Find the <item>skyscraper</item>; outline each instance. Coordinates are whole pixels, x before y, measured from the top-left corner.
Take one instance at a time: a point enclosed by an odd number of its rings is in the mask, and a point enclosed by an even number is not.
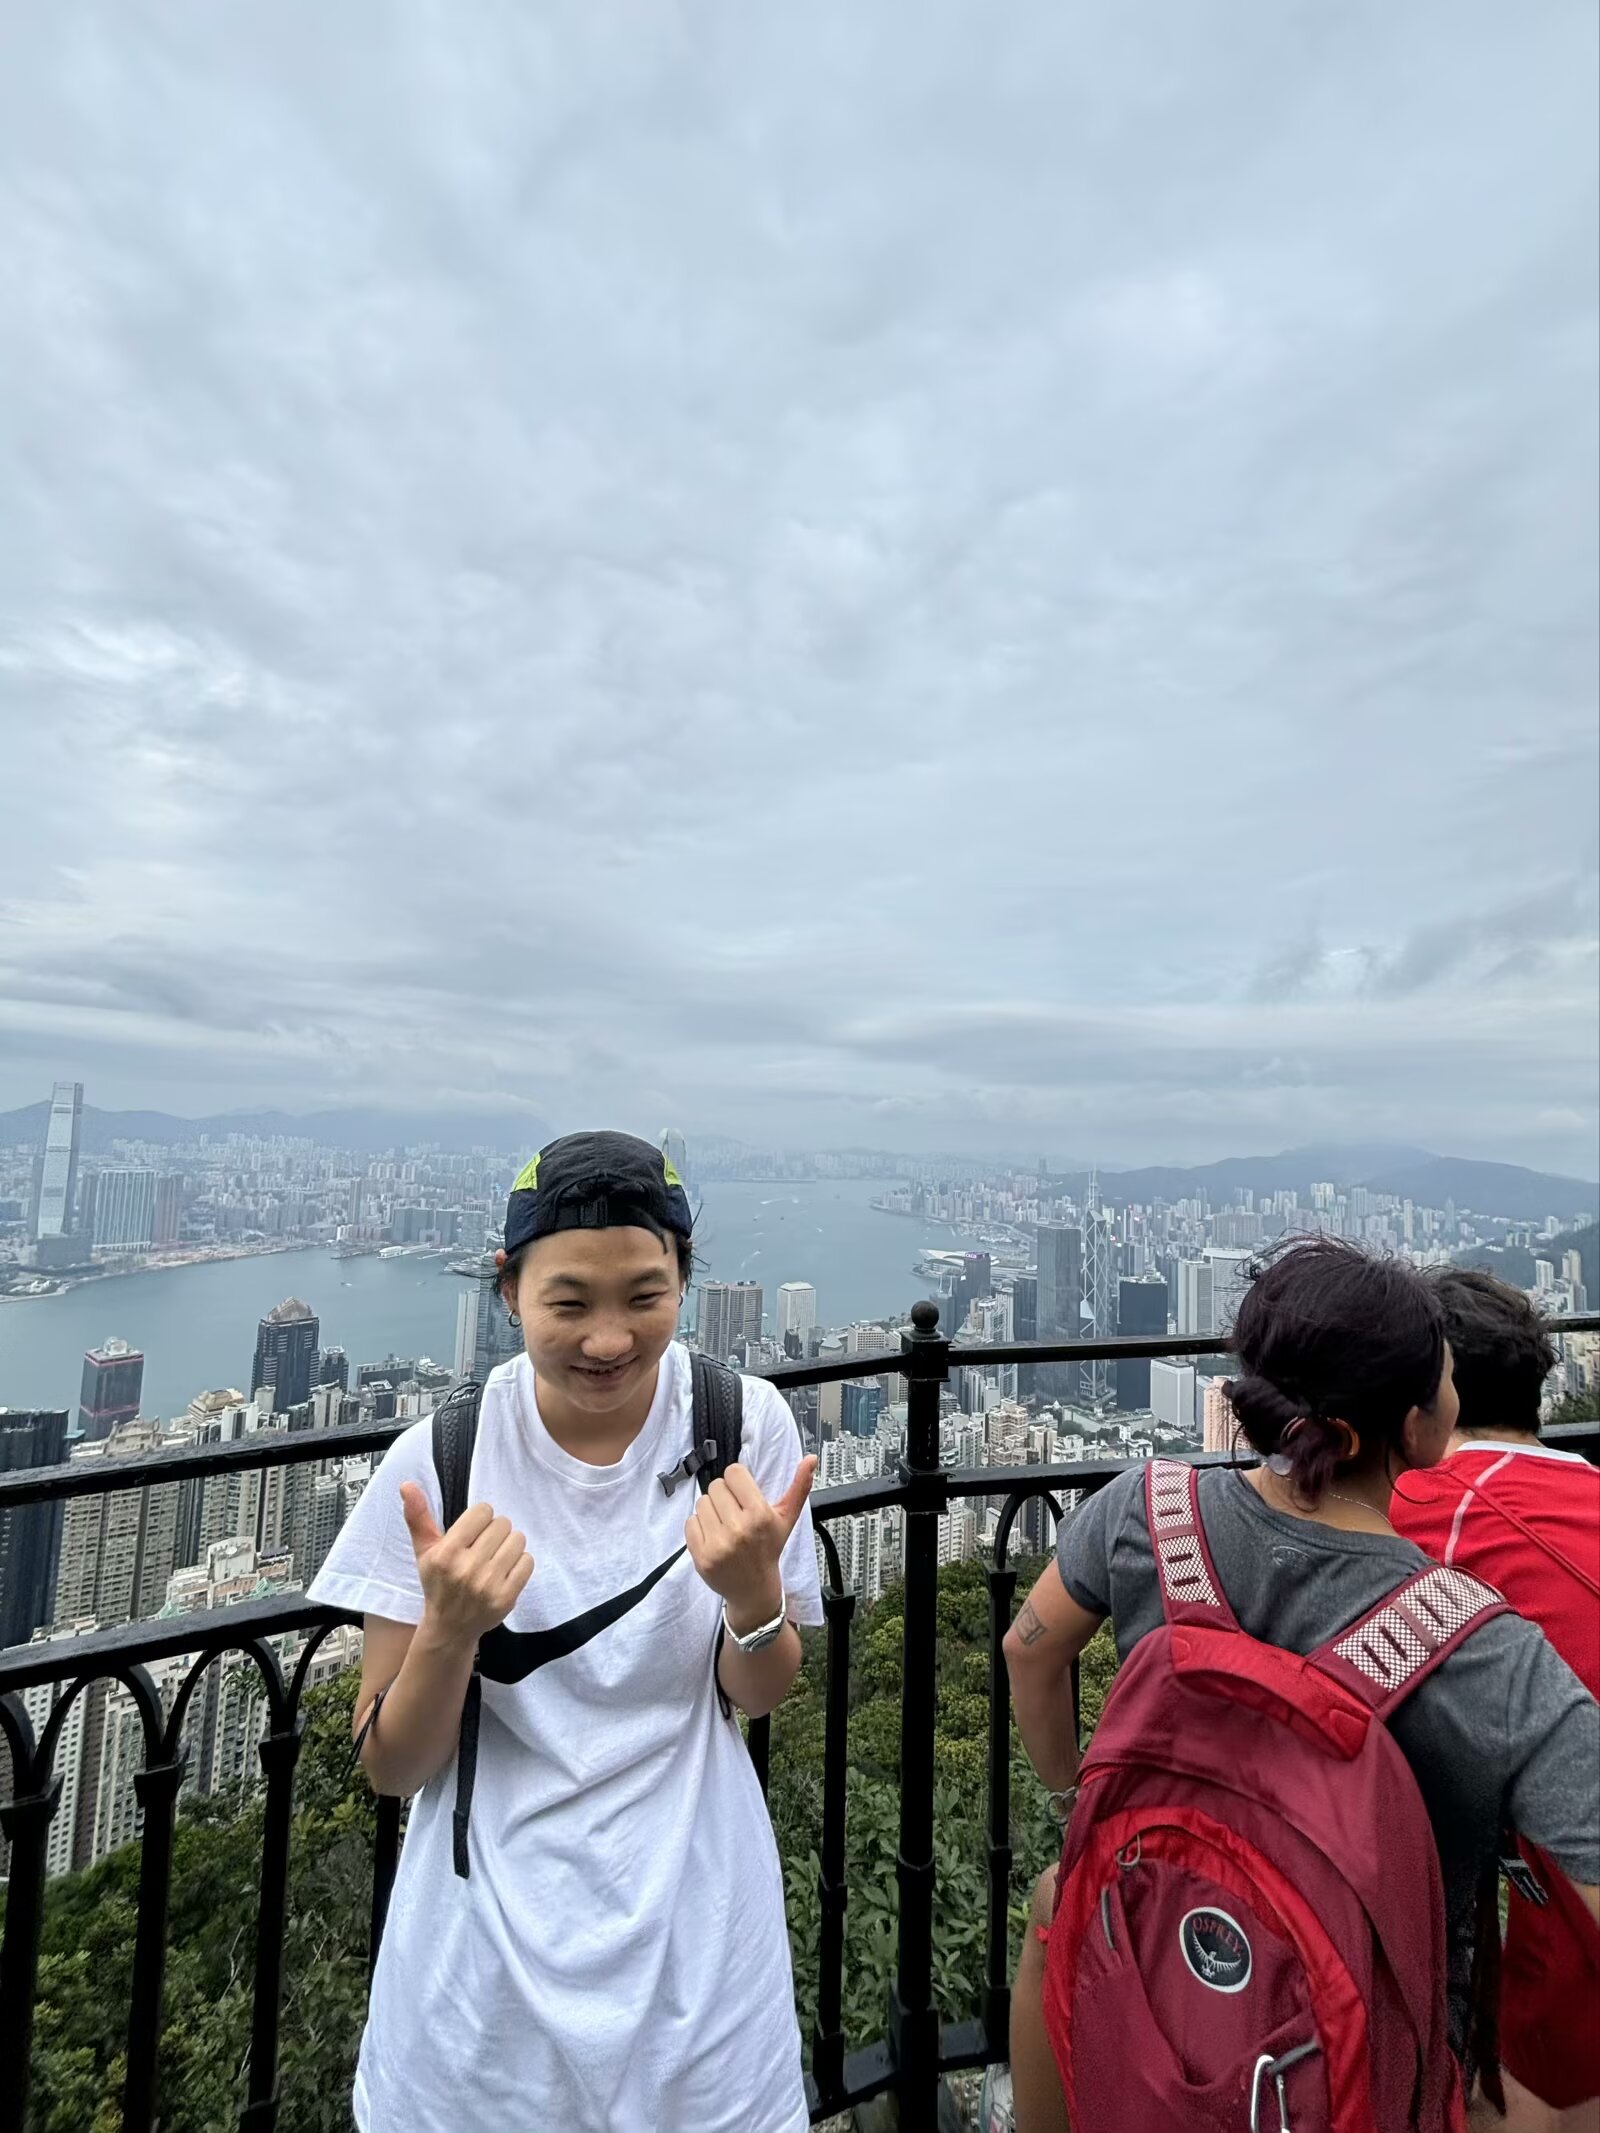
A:
[[[66,1505],[54,1599],[54,1620],[59,1629],[90,1616],[106,1627],[154,1616],[164,1603],[168,1581],[177,1568],[178,1537],[183,1520],[183,1483],[168,1484],[72,1498]],[[125,1426],[108,1439],[80,1445],[71,1453],[74,1465],[110,1461],[163,1449],[164,1436],[158,1425],[143,1423]]]
[[[1037,1340],[1037,1305],[1038,1283],[1036,1274],[1019,1273],[1013,1277],[1011,1291],[1013,1310],[1013,1332],[1016,1342],[1025,1342]]]
[[[1151,1363],[1151,1408],[1158,1423],[1166,1430],[1183,1435],[1193,1435],[1195,1424],[1196,1373],[1193,1364],[1158,1360]]]
[[[108,1253],[148,1249],[155,1237],[158,1176],[154,1168],[115,1166],[97,1172],[93,1236],[94,1249]]]
[[[1041,1342],[1075,1341],[1082,1337],[1082,1237],[1078,1227],[1054,1222],[1040,1222],[1037,1232],[1037,1339]],[[1039,1390],[1048,1398],[1075,1400],[1080,1396],[1080,1368],[1075,1363],[1042,1366],[1038,1373]]]
[[[51,1621],[64,1506],[60,1502],[0,1511],[0,1647],[27,1642],[35,1629]],[[53,1466],[66,1458],[67,1411],[0,1410],[0,1473]]]
[[[845,1434],[862,1439],[875,1435],[884,1404],[884,1389],[880,1383],[869,1381],[845,1382],[842,1388],[842,1427]]]
[[[1231,1329],[1240,1304],[1252,1281],[1254,1255],[1250,1250],[1209,1248],[1205,1255],[1212,1274],[1213,1331],[1220,1335]]]
[[[815,1285],[805,1282],[794,1281],[781,1284],[777,1292],[779,1318],[778,1331],[780,1338],[793,1334],[803,1343],[805,1336],[814,1329],[817,1321]]]
[[[142,1392],[144,1355],[122,1340],[113,1338],[85,1354],[76,1431],[78,1439],[96,1441],[106,1438],[113,1429],[137,1418]]]
[[[760,1339],[764,1309],[763,1287],[747,1282],[734,1283],[707,1282],[700,1284],[697,1327],[700,1349],[715,1359],[726,1362],[743,1345]]]
[[[525,1351],[521,1330],[511,1323],[510,1315],[497,1290],[494,1252],[486,1252],[480,1261],[477,1275],[459,1299],[453,1372],[458,1381],[469,1378],[482,1385],[492,1370]]]
[[[73,1230],[80,1145],[83,1085],[75,1082],[59,1082],[54,1085],[43,1161],[35,1235],[37,1240],[69,1237]]]
[[[281,1413],[310,1399],[318,1355],[320,1327],[317,1317],[305,1303],[293,1298],[285,1300],[260,1321],[251,1381],[251,1397],[270,1387],[274,1412]]]
[[[676,1173],[692,1203],[697,1199],[692,1187],[686,1139],[681,1130],[669,1128],[662,1133],[660,1144],[663,1156],[670,1169]]]
[[[1236,1418],[1223,1390],[1223,1379],[1211,1379],[1206,1382],[1203,1397],[1203,1448],[1207,1453],[1231,1451],[1235,1446]]]
[[[165,1173],[158,1180],[153,1241],[157,1247],[168,1247],[179,1242],[185,1181],[180,1173]]]
[[[1177,1262],[1176,1324],[1178,1333],[1209,1339],[1216,1327],[1213,1294],[1213,1270],[1208,1260],[1184,1260]]]
[[[1165,1334],[1168,1325],[1167,1290],[1164,1280],[1121,1280],[1118,1285],[1117,1330],[1119,1336],[1144,1336]],[[1122,1412],[1144,1411],[1150,1407],[1150,1360],[1130,1359],[1117,1362],[1116,1406]]]

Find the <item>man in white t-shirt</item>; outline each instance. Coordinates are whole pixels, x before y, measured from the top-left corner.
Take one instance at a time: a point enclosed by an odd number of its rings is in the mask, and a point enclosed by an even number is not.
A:
[[[729,1703],[760,1716],[780,1702],[801,1662],[796,1624],[822,1620],[808,1496],[814,1471],[785,1402],[760,1379],[744,1378],[742,1456],[704,1495],[662,1484],[692,1448],[690,1358],[673,1337],[690,1264],[687,1196],[659,1152],[626,1135],[585,1133],[553,1143],[521,1174],[508,1207],[502,1290],[523,1326],[528,1353],[494,1371],[484,1390],[471,1467],[470,1508],[446,1531],[428,1421],[394,1444],[313,1584],[313,1597],[362,1612],[367,1630],[357,1721],[365,1767],[378,1791],[415,1795],[373,1986],[353,2105],[363,2133],[804,2133],[808,2121],[777,1852],[763,1798]],[[502,1623],[514,1634],[561,1624],[634,1585],[678,1551],[678,1558],[636,1607],[579,1648],[514,1682],[483,1679],[467,1876],[453,1866],[454,1759],[477,1642]]]

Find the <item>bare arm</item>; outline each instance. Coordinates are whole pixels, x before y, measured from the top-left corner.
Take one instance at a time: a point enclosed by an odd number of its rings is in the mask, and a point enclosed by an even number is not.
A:
[[[1065,1790],[1076,1780],[1081,1755],[1074,1731],[1068,1670],[1100,1626],[1102,1619],[1081,1608],[1070,1596],[1054,1563],[1045,1569],[1006,1635],[1004,1646],[1018,1728],[1033,1766],[1048,1788]]]
[[[723,1600],[730,1629],[745,1636],[774,1619],[785,1604],[780,1559],[810,1493],[819,1462],[812,1456],[803,1459],[789,1487],[776,1504],[768,1502],[753,1474],[737,1462],[703,1494],[685,1529],[686,1544],[698,1574]],[[766,1716],[783,1699],[798,1672],[803,1651],[792,1619],[770,1646],[748,1655],[724,1637],[717,1676],[727,1697],[751,1718]]]
[[[466,1687],[471,1674],[476,1641],[461,1645],[439,1636],[426,1621],[416,1626],[371,1615],[365,1618],[362,1675],[353,1728],[357,1736],[379,1693],[386,1690],[379,1718],[368,1732],[360,1760],[376,1793],[408,1796],[420,1790],[446,1763],[456,1747]]]
[[[756,1654],[745,1654],[728,1638],[724,1637],[718,1665],[718,1676],[725,1695],[750,1718],[766,1717],[781,1702],[796,1678],[803,1655],[798,1629],[791,1618],[779,1638]],[[743,1613],[730,1603],[727,1611],[732,1628],[746,1634],[774,1617],[783,1601],[782,1585],[778,1585],[764,1611]]]
[[[508,1615],[534,1570],[522,1536],[486,1504],[472,1506],[443,1534],[419,1485],[407,1482],[400,1489],[424,1595],[423,1620],[414,1626],[375,1616],[366,1617],[362,1672],[353,1729],[358,1739],[381,1694],[384,1700],[366,1735],[361,1759],[376,1792],[406,1796],[417,1791],[443,1767],[457,1744],[464,1699],[479,1638]]]

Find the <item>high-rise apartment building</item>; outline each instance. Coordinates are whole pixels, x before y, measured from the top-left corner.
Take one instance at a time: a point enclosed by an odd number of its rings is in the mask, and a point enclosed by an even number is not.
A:
[[[1013,1337],[1018,1343],[1037,1340],[1037,1305],[1038,1283],[1036,1273],[1018,1273],[1013,1277],[1011,1291],[1013,1326]]]
[[[153,1241],[158,1249],[178,1244],[180,1238],[185,1184],[184,1176],[177,1173],[165,1173],[159,1178],[157,1187]]]
[[[176,1571],[184,1485],[175,1481],[161,1485],[72,1498],[66,1503],[53,1608],[57,1628],[67,1628],[80,1619],[92,1618],[104,1627],[150,1618],[161,1610],[169,1580]],[[106,1439],[78,1445],[71,1454],[72,1464],[106,1463],[163,1449],[172,1441],[157,1425],[137,1422],[124,1425]]]
[[[1222,1379],[1210,1379],[1205,1386],[1203,1400],[1203,1447],[1206,1452],[1227,1452],[1233,1449],[1237,1424],[1233,1410],[1224,1393]]]
[[[778,1331],[780,1339],[793,1333],[802,1343],[806,1336],[815,1329],[817,1318],[817,1301],[815,1286],[808,1282],[792,1281],[781,1284],[777,1292],[779,1320]]]
[[[155,1237],[158,1174],[152,1167],[114,1166],[102,1168],[96,1175],[93,1232],[93,1246],[98,1251],[110,1253],[148,1250]]]
[[[100,1440],[139,1415],[145,1356],[122,1340],[113,1338],[85,1354],[75,1436],[80,1439]]]
[[[307,1304],[291,1297],[260,1320],[251,1381],[252,1398],[270,1387],[273,1411],[280,1413],[310,1400],[319,1349],[320,1323]]]
[[[722,1362],[734,1357],[746,1343],[760,1340],[764,1311],[764,1297],[761,1285],[747,1282],[733,1283],[707,1282],[700,1284],[697,1325],[698,1343],[703,1352]]]
[[[1121,1279],[1118,1284],[1117,1331],[1120,1338],[1166,1334],[1169,1315],[1166,1281]],[[1150,1407],[1150,1359],[1126,1359],[1117,1362],[1116,1405],[1121,1412],[1145,1411]]]
[[[1214,1311],[1213,1270],[1209,1260],[1181,1259],[1176,1266],[1176,1327],[1178,1333],[1209,1339],[1217,1329]]]
[[[0,1648],[29,1641],[36,1629],[51,1621],[59,1556],[63,1505],[58,1502],[0,1511]],[[0,1473],[55,1466],[66,1459],[68,1412],[0,1409]]]
[[[66,1238],[73,1233],[81,1133],[83,1085],[74,1081],[54,1084],[41,1175],[35,1234],[36,1240]]]

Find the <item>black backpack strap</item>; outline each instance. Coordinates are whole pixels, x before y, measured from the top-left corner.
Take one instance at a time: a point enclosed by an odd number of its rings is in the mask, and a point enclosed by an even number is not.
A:
[[[468,1506],[471,1464],[482,1398],[482,1386],[473,1380],[463,1380],[432,1412],[432,1455],[441,1495],[441,1528],[447,1532]]]
[[[695,1350],[691,1355],[692,1413],[695,1444],[703,1452],[708,1443],[714,1448],[712,1457],[703,1457],[695,1475],[703,1493],[742,1455],[743,1382],[738,1372]]]
[[[434,1409],[432,1419],[432,1455],[441,1495],[441,1528],[447,1532],[467,1508],[472,1460],[483,1389],[475,1380],[464,1380]],[[481,1682],[476,1657],[463,1702],[458,1747],[455,1804],[453,1815],[453,1859],[456,1875],[466,1879],[470,1872],[467,1837],[476,1770],[481,1704]]]
[[[740,1373],[695,1350],[691,1356],[693,1431],[697,1449],[711,1454],[702,1458],[695,1476],[703,1493],[739,1458],[742,1448],[743,1385]],[[720,1681],[720,1659],[724,1641],[724,1627],[719,1617],[713,1657],[713,1681],[722,1718],[731,1720],[734,1711]]]

